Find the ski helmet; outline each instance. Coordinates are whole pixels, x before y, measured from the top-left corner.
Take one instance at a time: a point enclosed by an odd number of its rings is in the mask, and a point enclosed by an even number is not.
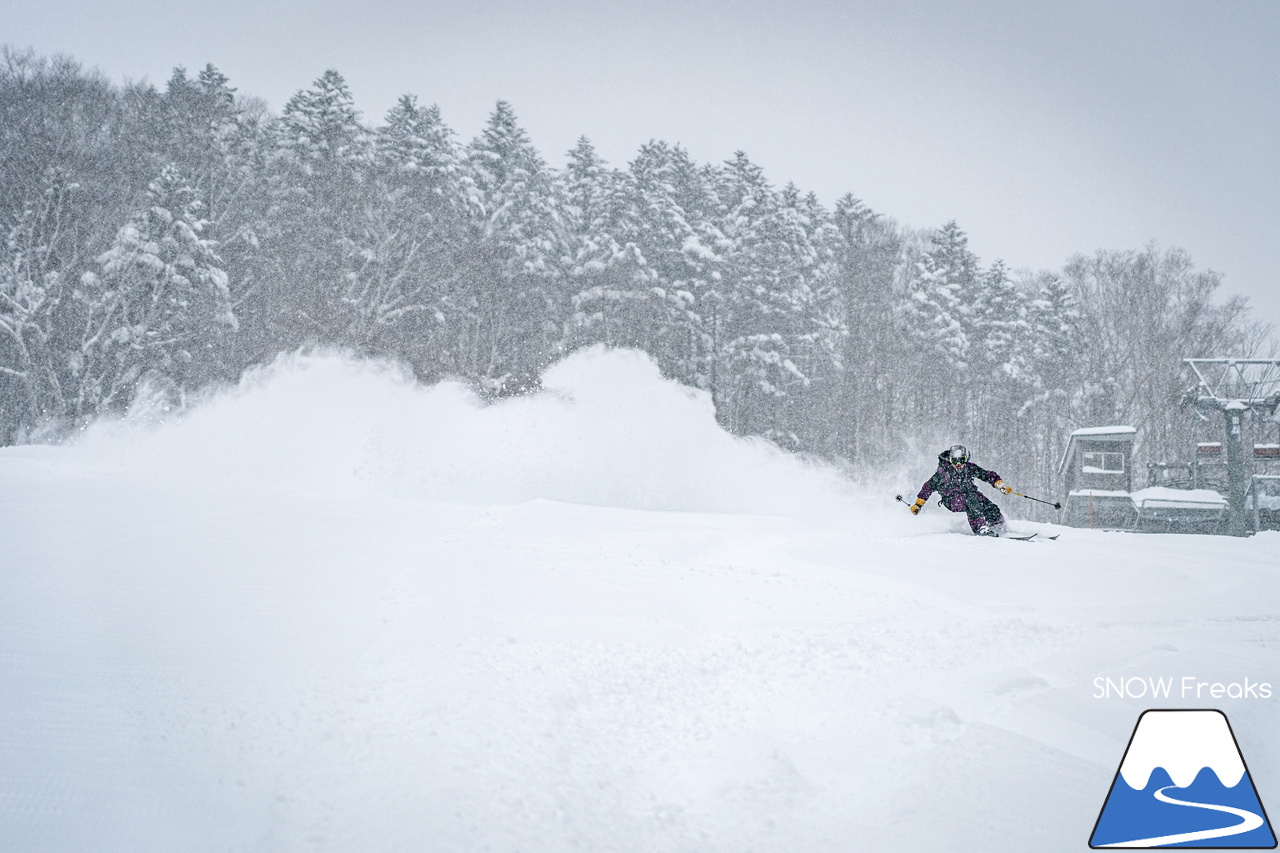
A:
[[[951,447],[949,451],[949,458],[953,466],[959,467],[968,462],[969,454],[966,448],[962,445],[957,444]]]

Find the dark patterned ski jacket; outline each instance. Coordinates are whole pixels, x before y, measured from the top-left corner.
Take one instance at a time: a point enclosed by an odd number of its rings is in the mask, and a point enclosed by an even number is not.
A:
[[[1002,479],[996,472],[984,469],[971,462],[967,462],[957,470],[951,463],[947,451],[943,451],[939,456],[939,465],[937,470],[924,485],[917,496],[926,501],[935,490],[950,510],[956,512],[963,512],[971,495],[981,496],[974,481],[975,477],[993,484]]]

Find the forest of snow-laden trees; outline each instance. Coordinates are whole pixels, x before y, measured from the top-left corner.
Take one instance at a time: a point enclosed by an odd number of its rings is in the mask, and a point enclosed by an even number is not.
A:
[[[491,397],[530,391],[542,369],[575,348],[596,344],[643,349],[671,379],[709,392],[723,427],[870,470],[907,458],[926,475],[937,450],[959,440],[1016,484],[1051,493],[1066,435],[1076,427],[1126,422],[1139,428],[1139,454],[1174,455],[1190,443],[1196,425],[1177,402],[1188,384],[1181,358],[1251,355],[1272,344],[1240,299],[1221,299],[1217,274],[1196,269],[1181,250],[1148,248],[1078,255],[1059,272],[1011,273],[998,259],[984,267],[955,221],[930,232],[907,230],[848,195],[830,210],[794,186],[775,187],[744,153],[718,165],[697,164],[680,145],[650,140],[624,165],[606,164],[584,137],[557,169],[541,157],[508,103],[499,102],[476,139],[460,142],[435,108],[406,94],[375,128],[365,124],[341,75],[331,70],[293,97],[278,116],[236,91],[212,65],[194,75],[178,68],[164,87],[116,85],[68,60],[6,49],[0,67],[0,439],[7,443],[59,436],[103,412],[125,408],[140,392],[180,405],[187,394],[301,347],[330,346],[404,362],[424,381],[460,377]]]

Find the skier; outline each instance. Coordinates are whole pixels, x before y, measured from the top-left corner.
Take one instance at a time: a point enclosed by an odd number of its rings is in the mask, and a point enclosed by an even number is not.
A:
[[[938,469],[923,486],[909,511],[917,515],[931,494],[937,490],[945,507],[954,512],[966,512],[971,528],[976,535],[999,536],[1004,530],[1004,519],[998,506],[978,491],[974,478],[982,479],[1007,495],[1012,491],[995,472],[984,469],[970,462],[967,449],[961,445],[955,445],[939,454]]]

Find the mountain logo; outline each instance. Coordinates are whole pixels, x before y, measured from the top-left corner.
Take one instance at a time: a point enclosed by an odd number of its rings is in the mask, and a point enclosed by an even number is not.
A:
[[[1274,849],[1277,841],[1226,716],[1219,710],[1147,710],[1140,716],[1088,843],[1091,848],[1134,848],[1191,847],[1225,849]]]

